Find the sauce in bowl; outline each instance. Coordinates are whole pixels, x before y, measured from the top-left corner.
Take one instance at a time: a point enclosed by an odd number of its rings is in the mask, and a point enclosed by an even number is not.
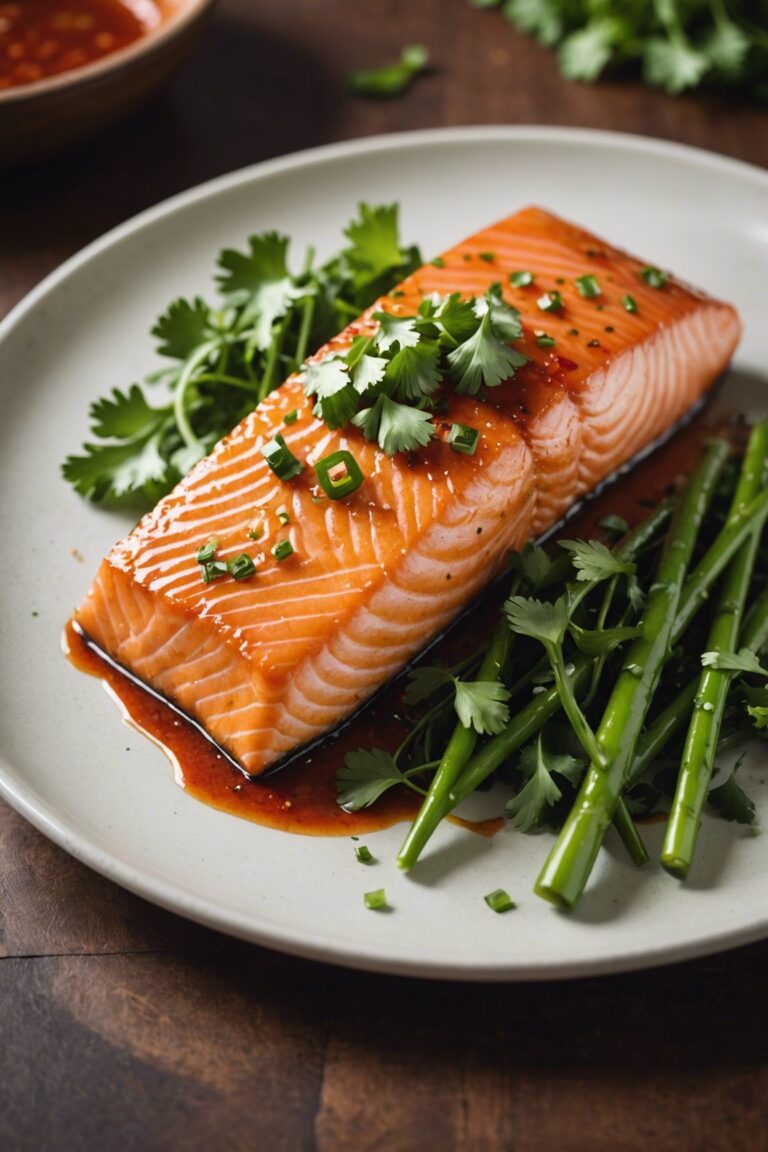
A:
[[[85,66],[134,42],[161,21],[161,10],[154,0],[19,0],[5,3],[0,0],[0,91],[34,83]]]

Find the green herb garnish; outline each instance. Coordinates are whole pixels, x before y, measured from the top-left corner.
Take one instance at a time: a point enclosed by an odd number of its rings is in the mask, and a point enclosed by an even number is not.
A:
[[[372,862],[374,858],[368,847],[364,845],[355,845],[355,855],[358,862],[368,864]]]
[[[637,313],[638,309],[638,306],[635,300],[630,294],[625,294],[622,299],[622,304],[625,310],[629,313]]]
[[[502,913],[516,908],[516,904],[511,899],[507,892],[503,889],[497,889],[483,897],[485,902],[491,910],[497,913]]]
[[[350,89],[356,94],[376,98],[389,98],[400,95],[409,88],[415,77],[426,70],[429,60],[428,50],[422,45],[415,44],[407,46],[403,49],[398,63],[373,70],[350,72],[348,79]]]
[[[660,289],[664,287],[669,279],[669,275],[665,272],[653,266],[647,266],[639,271],[639,276],[651,287],[655,289]]]
[[[315,469],[319,483],[327,495],[334,500],[341,499],[352,494],[359,489],[363,482],[363,474],[357,462],[352,454],[345,450],[338,450],[317,462]]]
[[[474,455],[476,451],[479,441],[479,433],[477,429],[469,426],[454,423],[451,426],[448,436],[448,442],[455,451],[468,455]]]
[[[388,909],[385,892],[384,888],[364,893],[364,899],[365,907],[370,910],[380,911]]]
[[[550,313],[558,312],[564,310],[564,301],[559,291],[555,290],[542,294],[537,301],[537,307],[542,311]]]
[[[247,579],[255,574],[256,568],[254,561],[247,553],[242,553],[229,561],[227,566],[230,574],[236,581]]]
[[[281,433],[276,433],[274,437],[262,447],[261,452],[270,468],[280,479],[285,481],[295,477],[303,470],[304,465],[291,453]]]
[[[532,272],[525,270],[513,271],[509,276],[509,280],[512,287],[521,288],[529,286],[533,284],[535,278]]]
[[[587,298],[595,298],[601,296],[601,289],[597,278],[593,275],[583,275],[575,279],[575,283],[580,296]]]
[[[286,539],[278,542],[272,549],[272,553],[276,561],[281,562],[287,559],[296,553],[290,541]]]

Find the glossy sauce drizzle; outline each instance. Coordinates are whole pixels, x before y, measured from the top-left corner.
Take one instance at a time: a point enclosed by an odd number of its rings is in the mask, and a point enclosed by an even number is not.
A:
[[[417,794],[397,787],[382,795],[373,808],[348,813],[336,803],[336,772],[351,749],[378,747],[393,752],[409,730],[399,714],[402,707],[402,679],[393,682],[355,718],[306,753],[301,753],[279,771],[254,781],[248,780],[192,723],[110,663],[88,644],[72,621],[65,629],[64,648],[69,660],[78,669],[102,680],[128,723],[160,746],[172,762],[177,783],[194,797],[214,807],[270,827],[301,834],[350,837],[414,818],[421,800]],[[568,524],[568,537],[593,535],[600,519],[611,511],[635,523],[648,511],[642,504],[660,500],[668,484],[689,471],[704,439],[724,423],[714,410],[699,418],[591,502]],[[492,590],[471,614],[471,634],[475,640],[493,629],[505,588]],[[434,659],[451,665],[464,653],[467,628],[460,623],[435,647]],[[456,823],[489,837],[503,826],[502,817],[476,822],[453,818]]]

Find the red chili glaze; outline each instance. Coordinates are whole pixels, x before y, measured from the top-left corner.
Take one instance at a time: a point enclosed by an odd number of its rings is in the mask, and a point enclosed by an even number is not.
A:
[[[44,0],[20,0],[12,3],[0,3],[0,90],[33,83],[83,66],[126,46],[139,38],[160,20],[160,12],[153,0]]]
[[[193,796],[217,808],[271,827],[302,834],[351,836],[377,830],[414,817],[420,797],[399,787],[384,794],[374,807],[353,813],[342,810],[336,802],[336,772],[351,749],[378,747],[394,752],[408,730],[400,715],[402,707],[402,681],[392,683],[352,721],[306,754],[301,754],[280,771],[256,781],[248,781],[196,727],[97,654],[70,622],[65,631],[65,649],[71,663],[78,669],[102,679],[119,704],[126,720],[162,747],[174,765],[178,783]],[[591,502],[568,525],[567,536],[587,538],[595,533],[599,520],[611,512],[634,524],[647,513],[647,502],[659,502],[668,484],[688,473],[706,437],[727,427],[722,415],[710,410]],[[469,632],[475,643],[494,629],[506,590],[501,588],[488,594],[466,622],[455,627],[431,653],[430,660],[451,664],[466,654],[466,638]],[[502,817],[476,822],[454,821],[480,834],[492,837],[503,825]]]

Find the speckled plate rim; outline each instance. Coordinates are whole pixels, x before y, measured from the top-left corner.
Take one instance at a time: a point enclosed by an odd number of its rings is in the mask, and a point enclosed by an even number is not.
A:
[[[0,760],[0,796],[54,843],[100,874],[153,903],[226,934],[301,957],[395,975],[480,981],[543,980],[593,976],[648,968],[705,955],[759,940],[768,935],[768,914],[757,916],[749,925],[704,934],[676,944],[650,944],[643,951],[582,959],[556,959],[544,964],[509,963],[488,965],[481,969],[420,958],[396,959],[383,955],[380,948],[359,942],[352,947],[341,945],[332,936],[315,933],[309,939],[304,932],[253,924],[253,917],[236,914],[158,879],[145,869],[130,864],[74,833],[34,789],[12,779],[12,767],[4,758]],[[753,166],[698,149],[644,137],[592,130],[554,127],[472,126],[393,134],[323,146],[254,165],[210,181],[175,196],[130,219],[70,258],[25,296],[0,323],[0,343],[60,285],[94,259],[151,224],[184,212],[188,206],[249,182],[366,153],[418,148],[433,144],[470,144],[480,141],[508,144],[518,142],[573,143],[617,151],[627,150],[658,159],[667,156],[687,162],[700,171],[711,169],[753,184],[768,195],[768,174]]]

